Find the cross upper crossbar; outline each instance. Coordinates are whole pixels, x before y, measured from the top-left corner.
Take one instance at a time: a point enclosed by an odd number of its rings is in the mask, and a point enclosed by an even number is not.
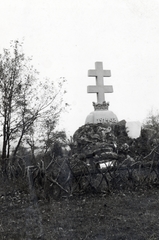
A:
[[[96,86],[88,86],[87,88],[87,92],[90,93],[97,93],[97,102],[99,103],[103,103],[105,100],[105,93],[112,93],[113,91],[113,87],[110,85],[104,85],[103,77],[110,77],[111,75],[111,71],[109,70],[103,70],[103,66],[102,62],[96,62],[95,65],[95,70],[88,70],[88,76],[91,77],[96,77]]]

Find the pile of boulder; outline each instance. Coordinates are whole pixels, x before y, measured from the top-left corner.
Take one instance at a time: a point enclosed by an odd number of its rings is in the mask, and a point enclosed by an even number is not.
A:
[[[111,176],[116,176],[116,171],[124,171],[126,170],[126,173],[124,172],[124,176],[127,172],[127,168],[134,165],[134,160],[131,156],[130,147],[132,144],[132,140],[128,136],[126,127],[126,123],[123,119],[123,121],[116,123],[112,124],[106,123],[92,123],[86,124],[82,126],[74,133],[73,138],[73,143],[72,154],[69,160],[69,166],[71,170],[72,175],[74,176],[74,180],[78,189],[79,186],[79,190],[85,190],[90,188],[97,190],[105,189],[110,187],[110,182],[116,181]],[[121,175],[117,173],[117,177]],[[111,174],[115,172],[115,175]]]
[[[121,122],[123,123],[110,124],[106,123],[88,124],[84,125],[78,129],[75,133],[73,137],[74,141],[74,157],[76,157],[76,159],[82,160],[88,163],[95,162],[101,163],[104,162],[109,162],[116,161],[118,158],[119,138],[119,136],[121,132],[122,127],[126,123]]]

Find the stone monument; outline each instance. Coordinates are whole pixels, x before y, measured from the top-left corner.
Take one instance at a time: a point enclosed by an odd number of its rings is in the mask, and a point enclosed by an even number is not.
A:
[[[105,101],[105,93],[112,93],[113,91],[113,87],[110,85],[104,85],[104,82],[103,77],[110,77],[111,75],[111,71],[109,70],[103,70],[103,66],[102,62],[96,62],[95,65],[95,70],[89,70],[88,72],[88,76],[91,77],[96,77],[96,85],[94,86],[88,86],[87,88],[87,92],[90,93],[97,93],[97,103],[93,103],[94,108],[94,112],[92,112],[88,115],[86,119],[85,124],[92,123],[106,123],[113,124],[118,122],[117,116],[111,111],[108,110],[109,105],[110,104]]]
[[[85,160],[89,162],[96,162],[100,163],[104,161],[112,164],[112,161],[116,161],[117,157],[116,149],[117,145],[117,139],[114,133],[114,129],[116,124],[117,124],[118,120],[116,116],[113,112],[108,110],[109,103],[105,102],[105,93],[113,93],[113,87],[111,86],[104,85],[103,77],[110,77],[111,75],[110,70],[103,70],[102,62],[95,62],[95,70],[88,70],[88,76],[92,77],[96,77],[96,86],[88,86],[87,90],[89,94],[90,93],[97,93],[97,103],[93,103],[94,111],[89,114],[86,119],[85,125],[81,126],[74,134],[73,138],[76,146],[76,153],[78,154],[78,158]],[[82,157],[80,156],[82,152]]]
[[[77,129],[73,136],[74,143],[73,156],[71,165],[77,167],[77,171],[83,167],[87,166],[86,172],[95,168],[97,170],[109,167],[116,166],[124,161],[124,164],[134,164],[134,161],[130,161],[131,157],[127,154],[130,150],[129,147],[133,142],[129,137],[127,133],[126,125],[126,121],[124,120],[118,122],[117,116],[113,112],[108,110],[109,103],[105,101],[105,93],[113,93],[113,86],[104,85],[104,77],[110,77],[111,75],[110,70],[103,70],[103,66],[102,62],[95,62],[95,70],[88,70],[88,77],[96,77],[96,86],[88,86],[87,91],[89,93],[97,93],[97,103],[93,103],[94,111],[89,114],[86,119],[85,124]],[[92,186],[96,187],[96,181],[94,181],[95,175],[92,175],[90,181]],[[82,173],[85,174],[85,172]]]

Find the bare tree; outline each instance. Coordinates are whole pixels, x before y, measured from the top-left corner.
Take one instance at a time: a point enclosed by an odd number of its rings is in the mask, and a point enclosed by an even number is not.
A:
[[[22,45],[18,41],[14,41],[11,45],[10,49],[4,49],[3,54],[0,55],[0,119],[2,126],[2,136],[3,140],[2,153],[2,162],[10,157],[10,148],[14,141],[14,146],[13,159],[15,158],[17,151],[25,136],[29,133],[30,129],[34,127],[35,122],[37,125],[37,120],[42,122],[51,115],[56,126],[58,121],[60,114],[63,109],[62,103],[63,101],[63,95],[65,92],[63,85],[66,79],[62,78],[58,79],[56,82],[52,82],[47,79],[45,81],[41,81],[37,78],[39,77],[38,73],[31,64],[31,58],[26,58],[22,50]]]

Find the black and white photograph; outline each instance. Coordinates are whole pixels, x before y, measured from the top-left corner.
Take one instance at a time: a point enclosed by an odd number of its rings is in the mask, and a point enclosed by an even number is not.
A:
[[[159,0],[31,0],[5,0],[0,2],[0,163],[0,240],[135,240],[159,240],[159,235]]]

